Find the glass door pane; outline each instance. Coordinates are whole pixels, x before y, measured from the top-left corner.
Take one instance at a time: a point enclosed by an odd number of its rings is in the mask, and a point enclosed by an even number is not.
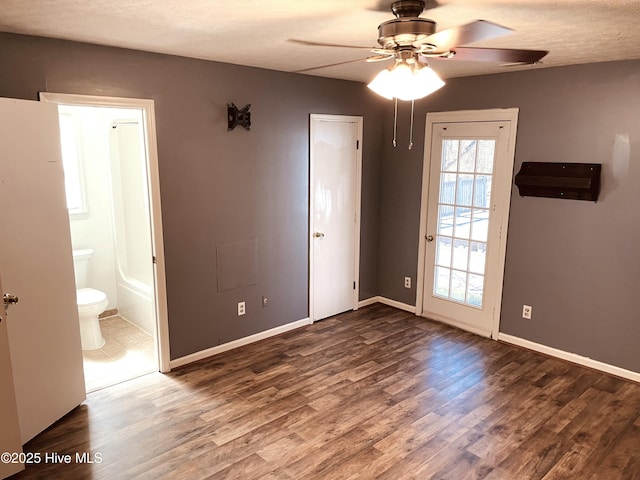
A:
[[[492,139],[470,138],[442,139],[442,155],[439,174],[438,217],[436,236],[436,252],[433,289],[433,295],[473,307],[483,308],[487,243],[490,218],[491,193],[496,141]]]

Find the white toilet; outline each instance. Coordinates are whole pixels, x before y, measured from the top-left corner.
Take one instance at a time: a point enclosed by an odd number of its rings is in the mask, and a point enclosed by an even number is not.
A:
[[[93,249],[81,249],[73,250],[74,268],[76,283],[76,292],[80,326],[82,350],[95,350],[103,347],[105,342],[101,332],[98,316],[104,312],[109,302],[105,293],[99,290],[86,287],[86,283],[88,263],[89,259],[93,253]]]

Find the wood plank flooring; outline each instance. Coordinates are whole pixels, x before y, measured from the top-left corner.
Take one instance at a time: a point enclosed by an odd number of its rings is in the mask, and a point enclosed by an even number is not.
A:
[[[533,479],[627,480],[640,479],[640,385],[519,348],[482,338],[382,305],[369,306],[180,368],[168,375],[152,374],[90,394],[85,403],[25,446],[28,452],[72,454],[72,464],[42,463],[30,466],[15,479],[285,479],[381,479],[514,480]],[[75,462],[77,453],[101,458],[100,464]]]

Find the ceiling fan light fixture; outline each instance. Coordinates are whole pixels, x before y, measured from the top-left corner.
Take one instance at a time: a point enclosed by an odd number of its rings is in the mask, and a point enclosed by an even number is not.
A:
[[[396,98],[400,100],[410,101],[423,98],[437,90],[445,84],[433,70],[428,66],[415,61],[410,64],[404,59],[388,69],[383,70],[367,85],[370,89],[379,95],[389,99]]]
[[[390,100],[394,99],[394,94],[393,85],[391,79],[391,74],[389,69],[384,69],[376,75],[376,77],[366,86],[374,92],[379,95]]]

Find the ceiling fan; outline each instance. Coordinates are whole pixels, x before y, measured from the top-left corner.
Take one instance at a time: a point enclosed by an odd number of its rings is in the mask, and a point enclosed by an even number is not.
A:
[[[508,64],[533,64],[538,62],[549,52],[541,50],[465,47],[467,44],[498,37],[511,33],[511,29],[488,21],[478,20],[460,26],[438,31],[436,21],[420,17],[426,6],[424,0],[401,0],[391,3],[391,10],[396,18],[382,23],[378,28],[378,47],[373,48],[331,43],[322,43],[293,39],[288,40],[301,45],[330,47],[363,49],[375,54],[365,58],[308,68],[296,71],[300,73],[323,68],[363,61],[373,62],[394,59],[394,65],[381,71],[368,85],[371,90],[387,99],[395,99],[393,146],[396,147],[396,135],[398,100],[411,101],[411,116],[409,150],[412,146],[414,101],[430,94],[443,86],[444,82],[440,78],[428,65],[428,58],[440,58],[449,60],[481,61]],[[428,9],[438,7],[437,0],[428,0]]]
[[[393,59],[397,61],[426,63],[429,58],[442,58],[450,60],[481,61],[509,64],[533,64],[539,62],[549,51],[539,50],[465,47],[466,44],[498,37],[511,33],[511,29],[487,21],[481,20],[437,32],[437,24],[434,20],[420,17],[425,8],[425,0],[400,0],[392,3],[391,10],[396,18],[382,23],[378,28],[378,42],[380,46],[375,48],[329,43],[321,43],[289,38],[289,42],[310,46],[349,48],[367,50],[375,54],[366,58],[297,70],[296,73],[300,73],[328,67],[363,61],[373,62]],[[438,5],[432,0],[428,0],[428,9]]]

